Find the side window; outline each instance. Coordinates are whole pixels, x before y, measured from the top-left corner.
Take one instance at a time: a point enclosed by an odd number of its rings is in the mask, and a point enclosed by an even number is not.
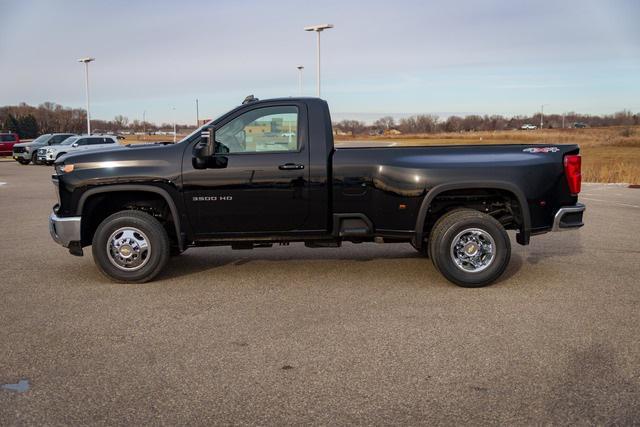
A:
[[[89,139],[87,138],[82,138],[78,140],[77,139],[76,144],[79,146],[84,146],[89,144]]]
[[[226,124],[216,131],[216,152],[225,153],[252,153],[298,151],[298,109],[294,106],[276,106],[254,109],[242,114]]]
[[[107,138],[98,137],[94,137],[89,139],[89,145],[100,145],[105,143],[105,139]]]
[[[15,136],[12,134],[8,134],[4,135],[0,135],[0,141],[3,142],[11,142],[15,141]]]
[[[68,135],[55,135],[57,136],[53,136],[49,141],[49,144],[57,144],[61,142],[65,139],[68,138]]]
[[[105,139],[104,137],[104,142],[102,143],[107,144],[112,144],[116,142],[113,138],[107,137]]]

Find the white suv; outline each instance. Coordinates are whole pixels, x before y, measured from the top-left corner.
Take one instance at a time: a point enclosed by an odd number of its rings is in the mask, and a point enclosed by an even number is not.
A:
[[[58,145],[40,148],[37,152],[37,161],[50,165],[59,157],[65,154],[90,150],[117,148],[122,146],[115,136],[88,136],[77,136],[68,138]]]

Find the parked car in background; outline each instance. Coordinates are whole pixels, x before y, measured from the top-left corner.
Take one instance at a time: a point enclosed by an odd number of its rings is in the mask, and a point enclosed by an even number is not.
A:
[[[37,164],[37,152],[40,147],[55,145],[59,144],[70,137],[76,135],[71,133],[50,133],[41,135],[33,141],[24,143],[15,144],[13,147],[13,158],[21,164],[26,165],[30,163]]]
[[[530,124],[524,124],[519,128],[522,130],[533,130],[537,129],[537,126]]]
[[[14,133],[0,133],[0,156],[7,156],[12,154],[13,146],[20,141],[18,134]]]
[[[574,128],[586,128],[589,126],[585,123],[581,122],[575,122],[573,125]]]
[[[58,158],[65,154],[85,151],[105,149],[115,148],[123,146],[118,141],[116,136],[104,136],[85,135],[81,136],[73,136],[65,140],[61,143],[57,145],[39,148],[37,152],[37,160],[50,166]]]

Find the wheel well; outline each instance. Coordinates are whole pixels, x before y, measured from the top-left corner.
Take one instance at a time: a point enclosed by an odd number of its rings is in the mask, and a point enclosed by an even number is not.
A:
[[[444,191],[436,196],[431,202],[425,219],[424,230],[425,236],[428,236],[435,222],[443,215],[452,210],[460,208],[467,208],[476,210],[490,215],[497,219],[506,229],[521,229],[524,222],[521,206],[515,194],[507,190],[482,188],[472,188],[468,189],[460,189]]]
[[[167,202],[161,195],[152,192],[138,191],[118,191],[112,192],[99,193],[91,196],[85,201],[81,211],[82,219],[81,232],[82,246],[86,246],[91,244],[95,232],[99,224],[107,217],[117,212],[125,210],[135,210],[145,212],[151,215],[161,223],[167,232],[172,245],[178,245],[178,240],[171,210]]]

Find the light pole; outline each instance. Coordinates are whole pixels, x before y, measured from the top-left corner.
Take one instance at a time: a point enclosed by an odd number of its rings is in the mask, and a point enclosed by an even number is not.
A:
[[[197,121],[196,122],[196,127],[199,127],[199,102],[197,98],[196,97],[195,103],[196,101],[196,117]]]
[[[544,110],[544,106],[547,104],[542,104],[541,107],[541,112],[540,125],[540,129],[543,129],[543,122]]]
[[[87,119],[87,134],[89,135],[91,134],[90,115],[90,104],[89,81],[89,69],[88,67],[90,62],[95,61],[95,58],[89,57],[78,59],[78,62],[85,63],[85,75],[86,97]]]
[[[172,107],[173,113],[173,141],[175,144],[176,140],[176,128],[175,111],[175,107]]]
[[[298,77],[299,95],[302,96],[303,94],[303,74],[304,66],[300,65],[298,67],[297,65],[298,72],[299,70]]]
[[[143,110],[143,118],[142,122],[143,128],[143,139],[146,139],[146,110]]]
[[[313,31],[317,33],[317,71],[316,69],[317,75],[316,93],[317,97],[321,97],[321,72],[320,74],[321,66],[320,43],[320,33],[324,30],[328,29],[333,28],[333,24],[318,24],[320,25],[309,26],[304,28],[305,31]]]

